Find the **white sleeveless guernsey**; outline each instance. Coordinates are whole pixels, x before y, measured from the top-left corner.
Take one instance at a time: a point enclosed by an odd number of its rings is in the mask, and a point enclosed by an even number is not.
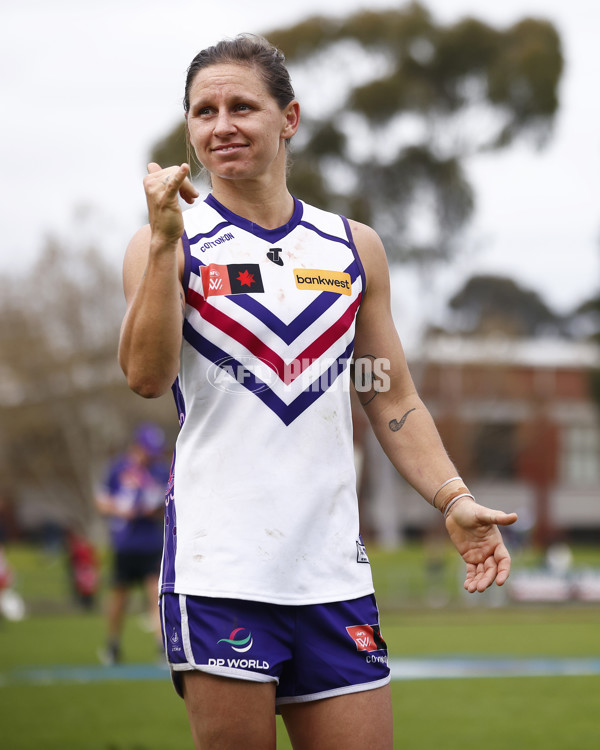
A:
[[[353,453],[349,365],[353,350],[355,320],[364,290],[364,273],[347,220],[298,201],[288,225],[268,231],[230,212],[210,195],[205,201],[184,212],[185,288],[186,302],[180,372],[173,388],[181,423],[167,499],[161,591],[299,605],[351,599],[374,592],[370,567],[360,536]]]

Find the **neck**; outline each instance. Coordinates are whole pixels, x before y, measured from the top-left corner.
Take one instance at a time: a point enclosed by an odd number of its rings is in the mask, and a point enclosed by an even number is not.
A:
[[[255,181],[229,180],[220,179],[213,175],[212,191],[215,198],[226,207],[238,215],[266,229],[274,229],[287,223],[293,214],[294,203],[285,183],[270,184],[266,185]]]

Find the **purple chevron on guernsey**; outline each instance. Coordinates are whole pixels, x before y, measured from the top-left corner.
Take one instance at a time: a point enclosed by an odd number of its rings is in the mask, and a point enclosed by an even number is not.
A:
[[[379,363],[368,357],[354,359],[355,329],[366,287],[364,270],[347,219],[296,200],[288,223],[269,230],[238,216],[210,196],[184,211],[184,276],[185,310],[179,374],[172,388],[181,424],[175,454],[161,580],[162,592],[262,601],[297,604],[332,601],[370,594],[373,586],[366,555],[356,557],[359,540],[350,393],[351,377],[359,375],[360,386],[376,381],[385,387]],[[222,630],[220,650],[243,649],[260,637],[254,622],[241,616]],[[332,538],[340,549],[322,552]],[[312,482],[306,483],[306,467],[311,466]],[[244,543],[230,545],[229,534]],[[326,559],[324,567],[311,562]]]
[[[216,382],[215,367],[224,370],[218,380],[226,391],[252,394],[288,425],[323,395],[346,369],[353,350],[354,326],[364,288],[364,274],[346,219],[317,210],[297,200],[291,222],[278,230],[265,230],[230,212],[210,196],[201,207],[198,224],[189,220],[186,229],[186,318],[183,331],[186,344],[213,366],[205,378],[210,382]],[[208,249],[202,239],[213,236],[215,226],[227,234],[227,242],[214,242]],[[278,243],[278,265],[269,261],[268,252],[274,242]],[[231,387],[227,387],[227,375],[233,373]],[[204,230],[187,237],[198,226]],[[202,257],[194,252],[195,247],[202,248]]]

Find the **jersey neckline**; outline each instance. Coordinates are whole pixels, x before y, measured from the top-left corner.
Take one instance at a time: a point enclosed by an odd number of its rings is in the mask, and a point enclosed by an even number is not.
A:
[[[226,207],[216,199],[211,192],[205,199],[205,202],[214,209],[225,219],[231,224],[244,230],[267,241],[274,242],[278,241],[291,232],[301,221],[303,214],[303,206],[302,202],[293,196],[294,206],[293,214],[287,223],[279,227],[272,229],[267,229],[238,215]]]

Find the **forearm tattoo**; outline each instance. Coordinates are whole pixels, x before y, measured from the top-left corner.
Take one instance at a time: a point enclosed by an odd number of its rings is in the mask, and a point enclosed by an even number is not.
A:
[[[381,392],[389,389],[389,361],[372,354],[365,354],[354,359],[350,366],[350,371],[351,379],[360,402],[362,406],[366,406]]]
[[[396,432],[400,430],[404,425],[410,413],[416,410],[416,407],[409,410],[404,414],[400,420],[392,419],[389,423],[389,428],[392,432]]]

